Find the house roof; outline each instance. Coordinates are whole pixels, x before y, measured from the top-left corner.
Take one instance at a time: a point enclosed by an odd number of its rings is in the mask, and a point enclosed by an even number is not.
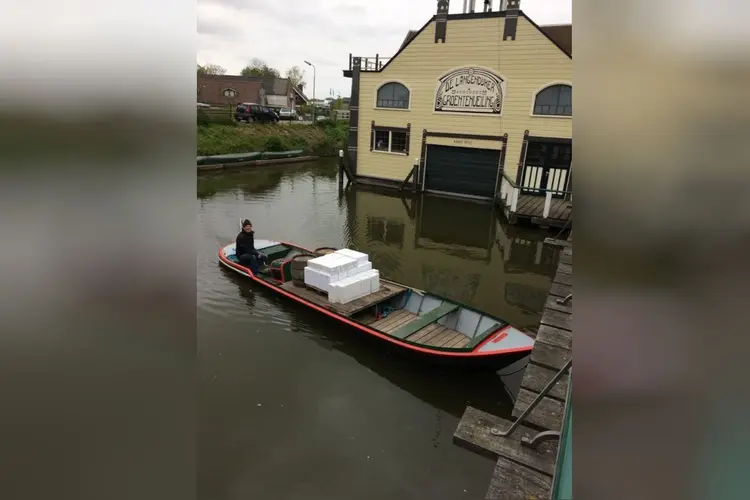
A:
[[[299,88],[295,87],[293,87],[294,92],[298,95],[307,103],[309,103],[309,99]]]
[[[285,96],[289,95],[289,89],[291,84],[288,78],[281,78],[249,76],[233,75],[199,75],[199,78],[203,78],[227,81],[240,81],[256,83],[261,83],[268,94]]]
[[[564,24],[562,25],[539,25],[540,29],[551,39],[566,52],[572,55],[572,24]]]
[[[417,36],[421,30],[409,30],[404,40],[399,48],[399,50],[403,49],[408,43],[410,43],[413,38]]]

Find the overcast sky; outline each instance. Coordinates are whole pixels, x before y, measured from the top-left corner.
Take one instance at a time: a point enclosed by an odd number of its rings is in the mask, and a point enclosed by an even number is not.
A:
[[[306,92],[311,97],[313,93],[313,69],[302,62],[306,59],[317,66],[316,97],[321,98],[327,97],[332,89],[342,96],[349,96],[351,81],[342,76],[342,71],[348,64],[348,53],[362,56],[391,55],[397,51],[409,29],[420,29],[436,11],[437,0],[198,0],[198,64],[214,63],[224,67],[228,74],[236,74],[256,56],[284,73],[287,68],[298,65],[305,70]],[[572,18],[572,0],[521,0],[521,8],[538,24],[570,23]],[[463,8],[463,0],[452,0],[449,13],[460,13]],[[481,10],[482,0],[477,0],[477,9]],[[494,0],[495,9],[500,0]]]

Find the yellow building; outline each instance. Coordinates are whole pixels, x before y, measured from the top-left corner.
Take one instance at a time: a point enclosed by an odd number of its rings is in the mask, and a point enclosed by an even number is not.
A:
[[[448,15],[449,0],[438,0],[436,13],[420,30],[409,33],[397,53],[391,58],[350,56],[349,69],[343,73],[352,80],[348,163],[359,182],[399,186],[414,168],[420,190],[488,200],[501,198],[509,204],[520,195],[565,196],[571,187],[572,129],[572,65],[570,26],[539,27],[520,10],[519,0],[501,0],[500,10]]]

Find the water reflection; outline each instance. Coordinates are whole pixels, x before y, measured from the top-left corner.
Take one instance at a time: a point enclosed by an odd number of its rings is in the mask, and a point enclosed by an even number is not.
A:
[[[329,160],[319,162],[290,164],[281,167],[277,165],[271,166],[261,166],[203,173],[199,177],[197,188],[198,198],[204,201],[210,199],[217,194],[231,191],[252,198],[270,193],[279,188],[282,181],[288,183],[293,191],[295,184],[301,181],[309,181],[310,187],[315,191],[318,180],[330,181],[335,180],[338,172],[336,165]],[[303,182],[305,189],[309,186]]]
[[[556,266],[559,250],[543,244],[546,232],[506,224],[499,211],[490,205],[428,195],[406,197],[400,193],[358,187],[343,194],[347,207],[348,245],[370,254],[374,264],[384,276],[458,301],[500,316],[520,328],[533,328],[537,326]]]
[[[437,369],[434,365],[414,362],[412,358],[391,351],[380,341],[346,328],[341,328],[334,322],[312,311],[301,309],[293,302],[285,301],[278,304],[290,317],[290,330],[303,335],[323,349],[340,352],[355,360],[362,366],[375,373],[434,408],[439,409],[457,418],[461,417],[467,404],[497,415],[510,415],[514,404],[504,388],[503,380],[494,372],[468,372],[457,369]]]

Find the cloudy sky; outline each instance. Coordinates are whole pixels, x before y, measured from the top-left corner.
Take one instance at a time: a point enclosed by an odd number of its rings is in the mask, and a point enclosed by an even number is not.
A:
[[[237,74],[255,56],[283,72],[296,64],[305,70],[306,93],[312,97],[313,70],[302,61],[308,60],[317,67],[316,97],[327,97],[331,90],[343,96],[350,95],[350,80],[342,77],[342,71],[348,64],[348,53],[372,56],[379,54],[389,56],[396,52],[409,29],[419,29],[436,12],[437,0],[198,0],[197,30],[199,35],[197,59],[199,64],[214,63],[226,68],[228,74]],[[538,24],[570,23],[572,18],[572,0],[521,0],[521,8]],[[452,0],[450,13],[461,13],[463,6],[463,0]],[[477,0],[477,9],[481,10],[482,0]],[[500,0],[494,0],[495,7]]]

